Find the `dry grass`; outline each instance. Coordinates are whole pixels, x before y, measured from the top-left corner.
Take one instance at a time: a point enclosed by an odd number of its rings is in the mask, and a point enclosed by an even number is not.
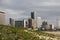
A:
[[[55,34],[60,35],[60,31],[56,31],[50,32],[52,31],[46,31],[46,33]]]

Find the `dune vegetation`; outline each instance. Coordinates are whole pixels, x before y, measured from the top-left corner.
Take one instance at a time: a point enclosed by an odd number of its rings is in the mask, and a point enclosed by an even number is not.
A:
[[[40,38],[36,37],[30,33],[25,32],[25,30],[24,32],[25,28],[19,27],[13,27],[4,25],[0,25],[0,40],[40,40],[38,39]]]
[[[37,31],[27,30],[26,28],[20,27],[15,27],[4,25],[0,25],[0,40],[48,40],[46,39],[51,40],[55,40],[55,39],[58,40],[59,39],[60,40],[59,37],[60,39],[60,36],[58,35],[49,34],[42,31]],[[58,39],[57,39],[57,38],[58,38]]]

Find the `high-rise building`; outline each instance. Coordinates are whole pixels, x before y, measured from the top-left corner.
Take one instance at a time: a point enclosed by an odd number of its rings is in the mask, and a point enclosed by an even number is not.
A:
[[[12,19],[13,18],[9,18],[9,23],[11,26]]]
[[[31,28],[32,26],[32,19],[28,19],[28,28]]]
[[[31,12],[31,18],[34,19],[34,12]]]
[[[57,27],[55,28],[60,29],[60,20],[57,20]]]
[[[5,25],[6,23],[5,24],[6,18],[5,12],[0,11],[0,24],[1,24]]]
[[[15,20],[11,18],[9,18],[10,27],[11,26],[15,26]]]
[[[50,30],[54,30],[55,28],[53,24],[50,24]]]
[[[28,27],[34,29],[36,28],[36,23],[34,19],[28,19]]]
[[[37,17],[37,21],[36,19],[37,23],[36,26],[37,24],[37,28],[40,28],[42,24],[41,20],[42,22],[41,17]]]

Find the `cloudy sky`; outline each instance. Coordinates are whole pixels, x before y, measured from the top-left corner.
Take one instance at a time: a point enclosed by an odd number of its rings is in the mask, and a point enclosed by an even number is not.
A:
[[[42,19],[48,19],[50,23],[51,22],[55,22],[57,21],[55,20],[60,18],[60,0],[0,0],[0,10],[2,10],[6,12],[8,18],[11,17],[15,19],[25,18],[29,18],[30,16],[30,12],[33,11],[37,14],[35,15],[42,17]]]

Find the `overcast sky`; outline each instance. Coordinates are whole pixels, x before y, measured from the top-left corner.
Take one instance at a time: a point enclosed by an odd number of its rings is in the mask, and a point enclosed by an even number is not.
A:
[[[43,19],[47,19],[51,22],[55,22],[57,21],[55,20],[60,18],[60,0],[0,0],[0,10],[4,10],[6,13],[8,18],[11,17],[15,19],[24,18],[29,18],[30,16],[30,12],[33,11],[37,14],[37,16],[43,17],[41,18]]]

